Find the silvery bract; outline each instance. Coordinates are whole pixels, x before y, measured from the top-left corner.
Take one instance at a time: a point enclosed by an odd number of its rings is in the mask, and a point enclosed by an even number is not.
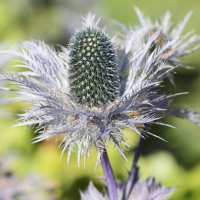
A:
[[[125,181],[118,181],[120,180],[115,181],[116,185],[116,200],[136,200],[134,199],[141,200],[165,200],[170,199],[171,196],[176,187],[167,188],[159,182],[155,181],[155,180],[154,176],[152,176],[147,179],[143,181],[140,180],[139,173],[139,168],[135,165],[133,165],[131,170],[129,173],[128,179]],[[86,191],[82,192],[80,190],[81,200],[109,200],[109,197],[106,191],[102,192],[104,193],[99,192],[92,182],[91,181]]]
[[[129,196],[126,200],[136,200],[134,199],[141,200],[166,200],[170,199],[172,193],[175,188],[168,188],[164,186],[160,185],[162,184],[158,182],[156,182],[154,177],[151,177],[144,181],[138,181],[134,186],[134,187]],[[99,192],[93,184],[91,181],[86,191],[84,192],[80,192],[81,196],[81,200],[109,200],[109,198],[107,194],[103,194]],[[119,185],[117,188],[117,200],[123,200],[123,190]]]
[[[148,35],[144,35],[144,28],[128,31],[121,25],[125,32],[124,37],[115,36],[111,39],[106,35],[105,30],[101,30],[98,26],[99,20],[95,21],[95,17],[90,12],[84,20],[83,27],[77,34],[82,33],[87,35],[88,43],[81,39],[79,44],[74,35],[68,48],[61,47],[61,51],[57,51],[43,42],[39,41],[23,42],[21,52],[13,50],[8,50],[3,52],[20,58],[19,62],[24,71],[20,72],[7,72],[3,75],[1,75],[1,79],[10,81],[20,89],[3,88],[10,91],[15,92],[20,94],[16,101],[23,101],[31,106],[25,109],[24,114],[20,114],[19,122],[16,126],[29,125],[36,128],[36,132],[39,133],[35,138],[36,142],[56,137],[62,141],[60,145],[63,149],[63,153],[67,151],[69,160],[72,151],[78,150],[78,164],[82,155],[86,157],[90,155],[92,149],[97,149],[97,160],[99,161],[101,154],[108,143],[113,143],[124,157],[123,148],[128,148],[126,137],[123,131],[127,128],[139,134],[152,134],[145,127],[150,123],[160,123],[156,120],[166,115],[172,115],[188,119],[195,123],[199,123],[194,117],[199,114],[189,109],[183,109],[173,108],[169,99],[179,94],[170,95],[160,94],[155,91],[161,86],[163,78],[167,77],[174,72],[175,67],[160,59],[165,54],[168,49],[177,49],[178,53],[173,53],[171,59],[165,59],[171,63],[179,63],[178,59],[182,53],[187,54],[192,51],[183,51],[185,46],[186,47],[200,39],[196,36],[189,42],[184,43],[183,38],[178,39],[188,17],[176,32],[178,35],[169,34],[171,36],[160,45],[155,45],[161,33],[167,34],[167,27],[157,23],[155,31]],[[91,48],[89,53],[97,53],[97,55],[80,55],[80,60],[78,60],[78,56],[81,50],[90,46],[91,39],[93,41],[91,47],[95,47],[94,52]],[[82,81],[73,92],[75,77]],[[99,32],[104,35],[99,39],[100,47],[96,42],[96,37]],[[78,93],[84,91],[84,97],[89,99],[81,101],[81,95]],[[98,89],[94,95],[92,87],[97,84]],[[102,56],[99,63],[95,62],[100,55]],[[164,21],[168,21],[169,16],[167,14]],[[107,92],[104,99],[102,91]],[[140,20],[145,21],[140,15],[139,11]],[[111,48],[105,48],[108,43]],[[93,30],[93,32],[87,32],[87,30]],[[97,66],[101,67],[98,72]],[[113,90],[114,96],[110,94]],[[91,75],[94,77],[90,80]]]
[[[1,74],[3,72],[3,68],[10,58],[12,56],[8,55],[2,54],[0,56],[0,70]],[[0,106],[4,106],[2,105],[4,105],[8,103],[8,100],[5,95],[5,92],[2,91],[4,90],[0,90]],[[4,117],[4,118],[9,116],[9,114],[4,112],[2,108],[2,107],[0,109],[0,117]],[[7,41],[3,41],[5,42],[1,42],[0,45],[0,51],[6,48],[7,44]],[[4,83],[2,82],[4,81],[0,81],[0,87],[2,87]]]

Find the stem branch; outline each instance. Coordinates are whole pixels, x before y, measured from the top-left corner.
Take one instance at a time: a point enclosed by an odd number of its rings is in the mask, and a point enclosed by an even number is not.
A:
[[[131,192],[134,186],[138,180],[138,173],[139,167],[138,169],[137,164],[141,151],[141,150],[143,143],[144,139],[142,134],[141,134],[139,142],[137,147],[136,150],[133,162],[130,173],[129,172],[129,176],[126,182],[126,183],[123,194],[122,200],[126,200],[128,199]]]
[[[141,133],[140,139],[138,145],[136,149],[135,155],[132,166],[131,170],[137,166],[137,164],[141,151],[144,140],[143,136]]]

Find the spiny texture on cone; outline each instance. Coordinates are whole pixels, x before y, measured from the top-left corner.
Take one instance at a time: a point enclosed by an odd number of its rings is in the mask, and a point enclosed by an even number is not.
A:
[[[86,27],[75,34],[71,40],[69,47],[70,55],[70,67],[69,71],[70,91],[71,95],[75,98],[78,103],[84,104],[90,107],[97,107],[105,105],[115,100],[117,96],[118,92],[118,86],[117,63],[116,65],[117,59],[114,48],[111,42],[109,37],[100,29],[95,27]]]

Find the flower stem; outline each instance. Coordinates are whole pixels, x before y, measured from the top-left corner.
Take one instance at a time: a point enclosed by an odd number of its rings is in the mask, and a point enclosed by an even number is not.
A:
[[[140,139],[138,145],[136,149],[135,155],[132,166],[131,170],[132,172],[132,169],[136,167],[137,165],[137,164],[141,151],[144,140],[143,136],[141,133]]]
[[[142,134],[141,134],[139,142],[137,147],[136,150],[133,162],[130,173],[125,185],[125,188],[124,188],[122,200],[126,200],[128,199],[131,192],[134,186],[138,180],[138,174],[139,168],[137,167],[137,163],[140,155],[142,146],[143,144],[144,139]]]
[[[101,162],[102,166],[105,176],[107,184],[109,196],[110,200],[117,200],[117,190],[114,176],[113,171],[110,164],[109,159],[107,153],[105,148],[101,158]]]

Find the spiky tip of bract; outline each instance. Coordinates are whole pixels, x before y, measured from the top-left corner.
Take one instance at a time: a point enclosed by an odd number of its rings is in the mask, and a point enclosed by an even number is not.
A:
[[[78,103],[84,104],[90,107],[99,107],[107,104],[113,101],[117,98],[118,92],[118,86],[117,63],[117,57],[113,46],[109,37],[100,29],[96,27],[86,27],[77,32],[72,38],[69,46],[70,56],[69,78],[70,86],[70,91],[71,95],[75,98]]]
[[[166,43],[170,41],[171,39],[162,32],[161,31],[156,39],[153,43],[149,51],[149,53],[152,53],[155,49],[159,47],[163,47]],[[144,37],[145,44],[147,41],[148,43],[149,38],[158,30],[155,28],[151,29],[146,33],[146,35]],[[165,53],[169,51],[170,49],[170,47],[168,48],[164,51]]]

